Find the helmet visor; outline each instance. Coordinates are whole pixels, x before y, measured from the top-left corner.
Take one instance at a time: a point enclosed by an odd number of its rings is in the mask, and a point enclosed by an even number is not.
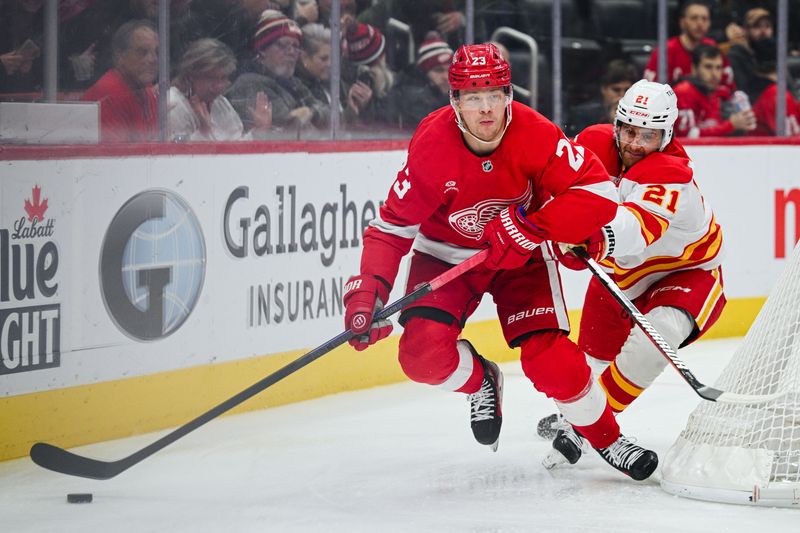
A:
[[[475,111],[484,109],[493,108],[501,104],[505,105],[507,98],[505,92],[501,89],[494,89],[483,91],[462,91],[458,96],[457,101],[460,108],[467,111]]]
[[[660,147],[663,134],[663,130],[639,127],[628,124],[620,124],[616,125],[617,135],[619,142],[644,148],[656,150]]]

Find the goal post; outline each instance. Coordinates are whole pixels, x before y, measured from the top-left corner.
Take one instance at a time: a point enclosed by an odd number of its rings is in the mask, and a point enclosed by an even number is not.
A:
[[[765,401],[749,404],[730,404],[703,402],[691,413],[686,426],[664,458],[662,464],[662,488],[670,493],[691,498],[722,502],[800,508],[800,246],[798,244],[745,338],[716,382],[715,387],[736,393],[764,396]]]

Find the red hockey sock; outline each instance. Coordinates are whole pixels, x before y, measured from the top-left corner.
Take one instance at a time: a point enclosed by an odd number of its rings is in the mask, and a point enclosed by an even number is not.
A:
[[[586,438],[593,447],[598,449],[607,447],[619,438],[620,430],[610,406],[606,406],[605,410],[597,421],[587,426],[575,426],[575,428],[580,434]]]

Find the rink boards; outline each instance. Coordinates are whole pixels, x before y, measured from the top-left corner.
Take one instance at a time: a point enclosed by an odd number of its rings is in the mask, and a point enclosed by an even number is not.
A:
[[[23,456],[34,441],[46,440],[68,447],[182,424],[342,331],[341,285],[358,269],[362,230],[377,211],[405,157],[402,142],[259,145],[47,149],[10,148],[0,152],[0,459]],[[723,227],[727,257],[723,272],[730,304],[710,336],[738,336],[746,331],[800,233],[800,145],[791,144],[690,145],[698,184]],[[402,380],[394,337],[360,354],[343,346],[246,403],[241,409],[255,409]],[[481,351],[496,360],[512,360],[516,354],[504,346],[490,301],[484,301],[465,333]],[[587,278],[585,273],[563,273],[567,302],[575,325]],[[401,296],[405,266],[391,298]]]

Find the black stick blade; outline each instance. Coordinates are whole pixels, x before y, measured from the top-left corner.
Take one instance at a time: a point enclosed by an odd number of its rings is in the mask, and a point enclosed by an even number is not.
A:
[[[101,480],[112,478],[125,469],[124,467],[120,468],[119,462],[109,462],[97,460],[80,456],[58,447],[50,444],[39,442],[31,446],[30,456],[34,463],[48,470],[79,477]]]

